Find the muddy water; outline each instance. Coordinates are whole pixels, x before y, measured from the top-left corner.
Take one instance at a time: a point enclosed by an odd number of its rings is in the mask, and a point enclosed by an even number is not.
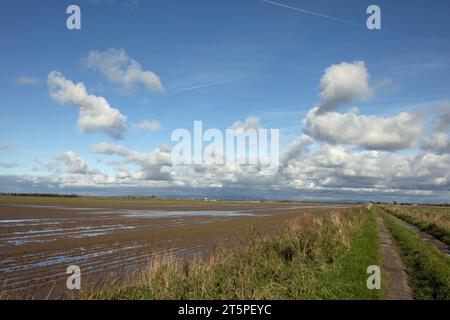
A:
[[[297,214],[307,212],[324,212],[336,207],[323,205],[311,206],[294,205],[290,206],[272,206],[256,205],[250,206],[228,205],[198,208],[194,206],[167,206],[155,208],[79,207],[60,206],[18,205],[1,204],[0,209],[0,298],[12,295],[37,298],[60,297],[67,293],[65,289],[66,268],[71,265],[77,265],[81,268],[83,284],[101,281],[113,275],[119,277],[149,263],[152,258],[169,255],[180,258],[209,253],[216,245],[243,233],[256,223],[263,230],[268,230]]]

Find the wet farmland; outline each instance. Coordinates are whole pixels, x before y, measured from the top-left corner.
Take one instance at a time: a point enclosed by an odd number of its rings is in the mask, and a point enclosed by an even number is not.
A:
[[[259,228],[263,232],[275,232],[282,222],[298,214],[309,212],[318,213],[328,211],[336,205],[321,205],[245,203],[232,202],[228,203],[166,203],[160,202],[135,204],[131,203],[103,203],[92,206],[85,202],[81,205],[71,204],[22,204],[17,202],[11,203],[0,203],[0,298],[15,297],[53,298],[65,295],[66,268],[72,264],[81,267],[83,286],[126,274],[145,266],[155,257],[170,256],[182,259],[201,254],[208,254],[217,245],[231,245],[234,239],[241,237],[253,226]]]

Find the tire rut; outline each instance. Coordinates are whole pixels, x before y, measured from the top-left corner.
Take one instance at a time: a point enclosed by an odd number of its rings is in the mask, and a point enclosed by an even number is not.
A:
[[[390,233],[386,227],[381,216],[377,215],[376,219],[377,221],[381,246],[383,255],[383,264],[382,269],[384,273],[387,283],[385,291],[385,298],[388,300],[413,300],[413,291],[409,285],[408,277],[405,271],[405,267],[401,258],[399,251],[392,238]]]

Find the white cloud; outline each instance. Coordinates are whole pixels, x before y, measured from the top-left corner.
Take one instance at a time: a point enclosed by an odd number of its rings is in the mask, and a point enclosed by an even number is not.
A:
[[[325,144],[309,156],[290,161],[282,172],[283,180],[287,182],[286,189],[289,185],[295,188],[320,189],[326,188],[337,190],[341,189],[359,191],[370,190],[371,194],[389,191],[398,194],[409,190],[417,192],[435,189],[450,184],[450,156],[425,153],[408,156],[390,152],[368,151],[357,151],[352,148],[345,148],[338,146],[333,146]]]
[[[433,125],[433,132],[430,137],[425,137],[422,142],[422,148],[428,150],[440,153],[450,153],[450,140],[449,136],[450,120],[450,101],[442,101],[437,107],[433,115],[432,121]]]
[[[122,179],[120,180],[126,179],[131,177],[131,175],[128,170],[122,169],[120,169],[116,171],[116,178],[118,179]]]
[[[9,147],[8,144],[0,142],[0,150],[5,149],[7,149]]]
[[[392,151],[396,150],[414,148],[418,140],[423,133],[423,128],[422,123],[418,117],[407,112],[403,112],[393,117],[384,117],[360,115],[355,109],[343,114],[335,112],[331,112],[320,114],[317,107],[310,110],[304,121],[304,132],[314,138],[323,141],[334,144],[343,144],[363,147],[370,150],[388,150]]]
[[[256,130],[260,128],[261,124],[260,118],[255,116],[249,116],[243,121],[245,122],[240,121],[240,120],[233,123],[231,127],[231,129],[237,130],[241,130],[245,131],[247,130],[254,129]]]
[[[126,89],[137,84],[141,84],[153,91],[160,92],[164,92],[164,88],[158,76],[151,71],[142,70],[141,65],[136,61],[130,58],[123,49],[109,49],[103,52],[95,51],[90,51],[85,59],[86,66],[91,69],[100,71],[109,81],[124,85]]]
[[[361,115],[355,107],[344,114],[335,111],[341,104],[370,98],[374,91],[392,87],[393,83],[389,80],[383,81],[373,87],[369,87],[369,76],[363,62],[337,64],[327,69],[322,80],[321,106],[311,109],[303,121],[303,132],[286,150],[281,156],[280,169],[277,174],[270,176],[259,175],[257,168],[205,164],[189,166],[172,166],[170,148],[165,146],[146,152],[136,151],[122,145],[103,143],[93,146],[92,152],[100,155],[103,165],[112,165],[113,173],[109,175],[98,170],[91,169],[80,156],[72,152],[67,152],[59,156],[56,163],[48,166],[49,180],[56,185],[65,187],[96,188],[140,188],[145,191],[162,187],[172,190],[184,190],[193,194],[198,191],[192,188],[219,189],[216,194],[221,196],[223,190],[241,190],[240,195],[272,196],[276,190],[283,194],[321,194],[341,199],[362,195],[362,199],[384,195],[389,199],[405,197],[434,197],[439,193],[439,199],[448,199],[450,187],[450,152],[448,131],[450,127],[450,102],[445,102],[426,117],[407,112],[388,117]],[[123,133],[125,118],[115,109],[111,108],[103,98],[89,95],[82,83],[76,85],[55,71],[49,74],[50,93],[57,102],[73,104],[79,108],[81,120],[83,110],[89,114],[92,108],[109,120],[111,109],[118,112],[120,121],[110,121],[105,123],[121,123]],[[256,116],[250,116],[243,121],[235,121],[230,128],[239,130],[259,129],[262,121]],[[145,120],[134,127],[152,131],[161,127],[156,120]],[[434,118],[429,137],[423,138],[425,124],[430,118]],[[407,152],[394,152],[403,149],[413,149],[420,146],[422,150],[411,150]],[[106,125],[93,127],[108,133]],[[110,155],[113,161],[102,161],[105,155]]]
[[[78,129],[83,133],[89,133],[95,131],[102,131],[114,139],[120,139],[127,129],[125,123],[127,118],[120,111],[110,106],[105,98],[88,94],[87,89],[82,82],[75,84],[71,81],[66,79],[60,72],[53,71],[48,74],[48,84],[51,97],[56,101],[63,104],[71,104],[79,109]]]
[[[91,150],[93,153],[109,155],[117,155],[123,158],[123,164],[127,165],[134,164],[139,166],[139,170],[134,174],[134,178],[140,180],[171,180],[171,165],[172,165],[170,148],[166,146],[162,146],[148,153],[144,153],[131,150],[121,145],[113,145],[106,143],[101,143],[94,146]]]
[[[434,151],[440,153],[450,153],[450,140],[448,134],[443,132],[435,132],[429,137],[425,137],[422,142],[422,148],[425,149]]]
[[[75,174],[86,174],[90,171],[88,171],[88,167],[86,163],[79,155],[72,151],[68,151],[63,153],[59,156],[56,159],[63,162],[64,164],[64,169],[66,173]]]
[[[323,113],[337,109],[340,105],[354,101],[363,101],[372,97],[373,91],[369,85],[369,78],[370,76],[363,61],[356,61],[352,63],[342,62],[339,64],[333,65],[327,68],[320,82],[321,90],[320,96],[321,104],[319,109],[320,113]]]
[[[288,161],[283,162],[278,173],[272,176],[261,176],[250,170],[228,166],[209,165],[183,166],[170,166],[170,150],[164,146],[147,153],[131,150],[125,146],[102,143],[93,147],[92,151],[99,154],[119,156],[120,160],[112,164],[116,168],[113,175],[108,175],[97,170],[90,170],[78,155],[72,154],[61,158],[59,166],[63,165],[64,171],[53,170],[53,174],[49,175],[52,184],[62,187],[84,188],[88,187],[92,190],[104,188],[133,188],[122,192],[127,192],[149,188],[167,188],[193,195],[197,192],[195,188],[204,188],[210,191],[219,188],[217,196],[225,197],[227,192],[233,190],[242,196],[271,197],[278,192],[288,198],[288,194],[308,194],[313,197],[321,195],[333,199],[353,198],[361,194],[363,199],[378,199],[382,196],[397,200],[407,197],[413,198],[418,197],[447,199],[449,194],[450,180],[450,154],[442,154],[422,153],[411,155],[381,151],[359,151],[352,147],[346,147],[324,144],[308,148],[310,137],[302,136],[292,144],[292,149],[301,152],[293,152],[291,157],[284,156]],[[87,170],[88,174],[79,174]]]
[[[300,137],[293,141],[293,142],[286,152],[282,154],[282,161],[281,159],[282,164],[286,164],[291,160],[297,158],[306,152],[308,147],[314,142],[313,138],[307,135],[303,134]]]
[[[155,132],[160,130],[161,128],[161,127],[160,123],[156,120],[145,120],[141,122],[134,125],[136,128],[144,130],[150,132]]]
[[[13,84],[21,86],[33,86],[37,84],[38,84],[39,80],[37,78],[25,76],[21,76],[23,77],[19,77],[13,80]]]

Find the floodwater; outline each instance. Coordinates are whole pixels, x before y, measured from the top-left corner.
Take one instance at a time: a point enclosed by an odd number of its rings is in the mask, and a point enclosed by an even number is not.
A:
[[[268,230],[297,214],[308,212],[328,211],[342,206],[326,205],[260,205],[216,204],[209,206],[198,206],[162,205],[150,207],[136,207],[126,208],[122,206],[102,207],[84,207],[55,205],[0,204],[0,298],[11,296],[41,298],[53,298],[60,297],[66,293],[65,282],[68,276],[65,272],[68,266],[77,264],[81,269],[83,283],[92,283],[133,271],[148,264],[154,257],[169,256],[182,259],[210,252],[217,245],[226,244],[227,240],[246,232],[251,226],[256,224],[263,230]]]

